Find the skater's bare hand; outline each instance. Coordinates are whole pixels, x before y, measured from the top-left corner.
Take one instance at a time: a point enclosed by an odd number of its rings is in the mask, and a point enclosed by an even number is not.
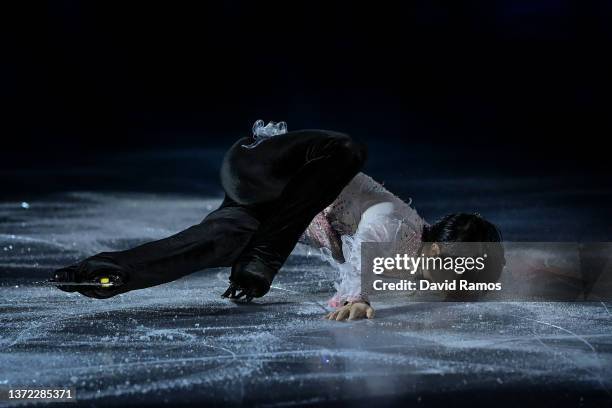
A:
[[[341,321],[348,320],[353,320],[366,318],[371,319],[374,317],[374,309],[369,305],[365,303],[361,302],[351,302],[339,308],[335,311],[328,313],[325,317],[326,319],[331,320]]]

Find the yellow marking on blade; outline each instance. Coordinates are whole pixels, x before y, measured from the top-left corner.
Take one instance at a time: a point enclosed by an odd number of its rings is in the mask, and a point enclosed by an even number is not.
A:
[[[100,283],[102,286],[103,287],[107,287],[111,286],[110,282],[110,278],[106,277],[102,277],[101,279],[100,277]]]

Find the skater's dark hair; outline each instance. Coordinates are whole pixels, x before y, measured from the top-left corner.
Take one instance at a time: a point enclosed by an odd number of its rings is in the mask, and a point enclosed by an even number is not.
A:
[[[505,264],[505,252],[502,243],[502,234],[498,228],[479,214],[459,213],[453,213],[443,217],[432,225],[424,227],[422,237],[423,243],[438,243],[442,256],[453,257],[468,255],[475,258],[486,254],[485,268],[479,271],[475,270],[467,271],[461,275],[454,274],[450,279],[462,279],[471,282],[489,282],[493,283],[498,281]],[[447,300],[473,300],[479,296],[466,291],[453,291],[447,293]],[[449,278],[448,273],[440,274],[433,274],[438,279],[443,280]],[[476,243],[472,245],[456,245],[463,242]]]

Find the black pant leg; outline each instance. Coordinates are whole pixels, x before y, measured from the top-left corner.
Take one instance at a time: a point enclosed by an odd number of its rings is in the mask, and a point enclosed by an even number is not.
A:
[[[121,293],[172,281],[193,272],[206,268],[232,265],[232,280],[239,280],[260,265],[265,265],[267,289],[277,271],[283,263],[314,216],[332,201],[359,170],[365,159],[365,150],[344,134],[325,131],[299,131],[269,139],[254,149],[244,149],[241,140],[229,151],[222,169],[222,184],[226,190],[227,198],[219,209],[210,214],[203,222],[173,236],[124,251],[102,253],[56,272],[55,279],[68,282],[82,282],[110,274],[121,277],[124,284],[117,287],[92,290],[74,286],[62,289],[73,291],[79,289],[85,295],[96,297],[109,297]]]
[[[94,297],[105,298],[129,291],[153,286],[172,281],[191,273],[207,268],[231,266],[243,251],[260,225],[253,212],[226,199],[220,208],[209,214],[202,222],[172,236],[122,251],[100,253],[72,266],[57,271],[55,279],[59,281],[78,282],[94,281],[97,277],[109,275],[118,276],[124,284],[116,287],[94,289],[78,286],[59,287],[71,291],[78,290],[85,295]]]
[[[365,160],[365,148],[349,138],[343,138],[336,137],[330,140],[323,140],[313,145],[308,154],[306,162],[292,178],[283,191],[277,202],[274,212],[258,230],[254,236],[252,246],[274,249],[282,257],[286,258],[295,246],[298,240],[315,216],[334,201],[343,189],[361,169]]]
[[[318,213],[331,203],[362,167],[366,158],[365,147],[345,135],[334,133],[321,133],[311,138],[307,147],[298,154],[293,154],[294,160],[287,165],[295,170],[279,196],[266,206],[271,210],[254,236],[252,241],[232,269],[231,281],[244,288],[251,289],[251,295],[261,296],[267,292],[274,277],[297,243],[300,237],[314,217]],[[302,162],[295,163],[296,159],[301,157]]]
[[[228,151],[223,161],[221,169],[221,182],[226,193],[232,200],[243,205],[267,207],[273,212],[277,212],[277,200],[287,187],[303,169],[307,163],[331,155],[339,157],[334,166],[341,171],[346,165],[345,158],[349,156],[358,157],[364,156],[365,149],[345,134],[337,132],[324,130],[299,130],[275,136],[250,149],[242,146],[253,142],[247,138],[239,140]],[[330,172],[329,176],[333,176],[334,164],[332,163],[326,167]],[[314,178],[319,181],[317,174],[312,174]]]

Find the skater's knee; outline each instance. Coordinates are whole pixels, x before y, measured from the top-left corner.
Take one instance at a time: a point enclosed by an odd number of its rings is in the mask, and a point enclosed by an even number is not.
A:
[[[367,156],[367,151],[365,145],[356,141],[349,136],[344,134],[343,134],[336,139],[335,148],[335,154],[338,158],[347,163],[356,166],[360,168],[365,163]]]
[[[209,216],[200,224],[194,227],[194,234],[203,238],[198,240],[198,245],[203,248],[214,248],[215,258],[226,260],[226,263],[234,260],[248,243],[259,226],[259,221],[254,217],[241,208],[224,208]]]
[[[244,235],[248,241],[254,232],[259,228],[259,222],[250,211],[242,207],[224,207],[210,214],[199,224],[193,227],[200,229],[203,234],[210,239],[217,239],[228,236],[239,237]]]

